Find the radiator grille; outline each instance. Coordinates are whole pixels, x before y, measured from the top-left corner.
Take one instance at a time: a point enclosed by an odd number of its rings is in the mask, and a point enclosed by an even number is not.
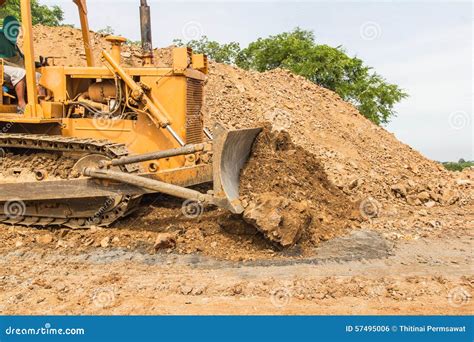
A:
[[[187,81],[187,97],[186,128],[186,143],[189,144],[199,143],[203,141],[203,118],[202,114],[203,96],[203,82],[199,80],[188,78]]]

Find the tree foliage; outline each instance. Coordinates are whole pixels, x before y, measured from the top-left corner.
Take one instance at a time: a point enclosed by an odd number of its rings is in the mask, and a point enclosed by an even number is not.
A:
[[[317,44],[313,32],[296,28],[295,30],[264,38],[260,38],[243,49],[236,43],[220,44],[205,37],[185,43],[196,51],[207,54],[210,58],[219,62],[234,64],[242,68],[257,70],[262,72],[278,68],[284,68],[303,76],[315,83],[336,92],[345,100],[354,104],[362,114],[377,124],[387,123],[391,117],[395,115],[394,105],[408,95],[396,85],[388,83],[385,79],[363,63],[362,59],[348,56],[341,47],[333,47]],[[178,43],[185,44],[179,40]]]
[[[458,162],[444,162],[442,163],[446,169],[450,170],[451,171],[461,171],[466,168],[474,167],[474,161],[465,161],[465,160],[461,158]]]
[[[115,32],[113,28],[111,26],[107,25],[106,27],[98,30],[95,32],[97,33],[105,35],[113,35]]]
[[[31,4],[32,22],[33,25],[40,24],[48,26],[59,26],[64,18],[64,14],[61,8],[55,5],[50,7],[46,5],[42,5],[36,0],[31,0]],[[21,20],[20,0],[8,0],[3,7],[0,8],[0,17],[3,18],[8,15],[12,15]]]
[[[192,40],[185,42],[179,39],[174,40],[174,43],[178,46],[183,46],[185,45],[190,47],[197,52],[205,54],[217,62],[231,64],[235,64],[236,58],[239,54],[241,50],[239,44],[235,42],[225,44],[221,44],[216,41],[210,41],[207,36],[203,36],[198,40]]]

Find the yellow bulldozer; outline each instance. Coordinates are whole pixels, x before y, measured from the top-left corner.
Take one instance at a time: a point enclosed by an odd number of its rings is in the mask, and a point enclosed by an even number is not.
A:
[[[27,102],[23,112],[18,113],[16,95],[4,87],[3,60],[0,70],[0,79],[3,89],[0,93],[0,222],[30,226],[65,226],[75,228],[95,226],[107,226],[136,209],[145,193],[162,193],[205,205],[214,205],[238,214],[243,211],[239,198],[239,174],[248,157],[255,139],[261,129],[227,130],[219,126],[213,127],[212,133],[206,129],[203,120],[203,88],[208,68],[206,55],[194,54],[190,48],[173,48],[171,67],[159,68],[154,66],[151,33],[150,9],[145,0],[141,0],[140,15],[142,42],[142,65],[138,67],[125,67],[121,62],[121,47],[126,39],[116,36],[107,36],[111,50],[101,52],[101,61],[94,60],[88,23],[85,0],[73,0],[78,7],[87,65],[71,67],[52,65],[47,57],[35,63],[30,0],[20,0]],[[204,193],[190,188],[195,185],[213,182],[212,189]],[[35,73],[41,74],[38,85]]]

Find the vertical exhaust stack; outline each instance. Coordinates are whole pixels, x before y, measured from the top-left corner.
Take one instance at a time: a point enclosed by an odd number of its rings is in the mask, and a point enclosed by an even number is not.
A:
[[[151,25],[151,21],[150,8],[148,5],[146,0],[141,0],[140,9],[140,19],[141,35],[141,39],[143,54],[144,65],[153,65],[153,51],[152,42]]]

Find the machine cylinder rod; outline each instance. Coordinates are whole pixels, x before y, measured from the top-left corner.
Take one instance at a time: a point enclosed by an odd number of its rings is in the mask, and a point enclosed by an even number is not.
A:
[[[147,153],[133,156],[123,157],[111,160],[105,161],[100,166],[118,166],[136,163],[151,160],[155,160],[175,156],[189,154],[205,150],[206,144],[195,144],[193,145],[188,145],[183,147],[165,150]]]
[[[206,203],[209,204],[214,204],[213,197],[210,195],[201,193],[198,191],[160,181],[118,171],[104,170],[92,168],[85,168],[82,173],[86,176],[96,178],[116,181],[129,184],[146,189],[162,193],[184,199],[188,199]]]
[[[141,36],[141,40],[143,53],[145,60],[145,65],[151,65],[153,62],[152,34],[151,29],[151,21],[150,8],[148,5],[146,0],[141,0],[140,9],[140,18]]]
[[[91,36],[90,34],[87,13],[86,0],[72,0],[77,5],[79,13],[82,34],[87,65],[89,67],[95,67],[95,62],[91,42]]]

